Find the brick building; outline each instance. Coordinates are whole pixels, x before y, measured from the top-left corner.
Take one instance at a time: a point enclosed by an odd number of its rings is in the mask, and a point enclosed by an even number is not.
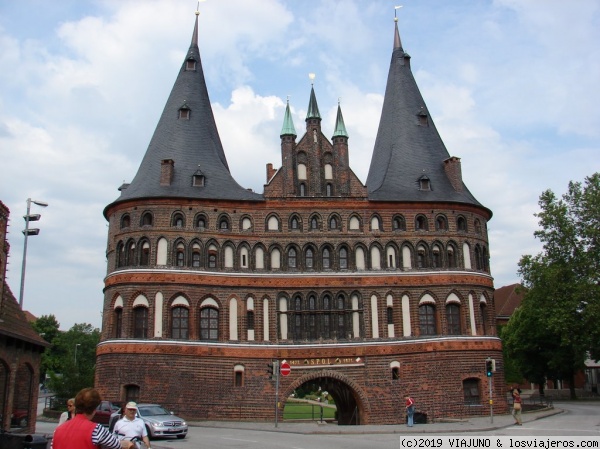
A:
[[[37,334],[28,322],[25,314],[5,281],[9,252],[9,244],[6,238],[9,216],[9,210],[0,200],[0,359],[0,432],[12,430],[32,433],[35,429],[39,388],[41,355],[48,343]]]
[[[492,277],[489,270],[487,224],[493,213],[477,201],[462,181],[460,159],[448,154],[411,73],[410,56],[403,50],[397,25],[383,108],[366,186],[349,167],[349,143],[340,105],[332,138],[323,135],[315,90],[311,87],[305,130],[299,138],[287,104],[280,137],[282,166],[267,164],[265,191],[261,194],[242,188],[231,175],[215,123],[199,54],[197,16],[192,40],[150,144],[133,181],[120,187],[120,196],[103,210],[109,225],[102,336],[97,353],[96,384],[107,399],[160,402],[190,419],[274,420],[275,383],[267,373],[267,363],[286,360],[292,367],[290,375],[280,378],[279,397],[284,398],[306,383],[320,386],[334,397],[340,424],[389,424],[403,422],[403,396],[409,392],[429,418],[489,413],[488,381],[485,375],[485,358],[501,359],[501,344],[496,335]],[[493,390],[495,413],[506,411],[501,362]]]

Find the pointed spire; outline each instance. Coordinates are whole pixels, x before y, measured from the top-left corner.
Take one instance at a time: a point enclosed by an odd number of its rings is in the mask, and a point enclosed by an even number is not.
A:
[[[311,80],[311,91],[308,109],[307,113],[306,120],[316,118],[320,120],[321,119],[314,90],[314,82],[315,74],[310,72],[309,77]]]
[[[337,137],[344,137],[348,138],[348,133],[347,133],[343,118],[340,103],[338,100],[338,105],[337,114],[334,133],[332,137],[332,138]]]
[[[396,6],[395,9],[395,15],[394,19],[395,25],[394,46],[393,49],[402,49],[402,45],[398,28],[398,19],[396,14],[398,9],[402,7],[403,6]]]
[[[196,16],[194,29],[191,41],[191,47],[198,47],[198,22],[199,12],[198,9],[195,13]]]
[[[370,200],[397,201],[443,201],[481,205],[473,196],[466,187],[457,189],[452,183],[444,168],[445,162],[450,156],[429,114],[425,103],[410,68],[409,57],[402,48],[396,19],[395,22],[394,43],[379,126],[366,183]],[[428,181],[426,190],[419,182],[425,170]]]
[[[151,140],[135,177],[126,189],[121,190],[121,195],[116,202],[139,198],[160,197],[228,199],[239,200],[261,200],[263,196],[249,191],[238,184],[231,174],[216,124],[207,88],[198,45],[198,12],[197,10],[191,44],[179,71]],[[161,183],[161,170],[163,160],[172,161],[171,183]],[[198,167],[201,167],[204,180],[202,184],[195,183]]]
[[[288,97],[284,118],[284,120],[280,136],[281,137],[285,135],[290,135],[297,136],[293,122],[292,116],[290,110],[289,103],[289,99]]]

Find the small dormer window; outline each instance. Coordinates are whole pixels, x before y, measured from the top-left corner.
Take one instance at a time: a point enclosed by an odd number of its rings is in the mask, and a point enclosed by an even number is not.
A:
[[[427,176],[423,175],[419,180],[419,190],[426,191],[430,191],[431,189],[431,184],[430,180]]]
[[[179,112],[179,119],[185,120],[189,120],[190,116],[190,110],[188,109],[180,109]]]
[[[192,185],[196,187],[204,187],[205,183],[205,177],[202,171],[198,170],[193,174],[192,181]]]
[[[421,126],[427,126],[429,125],[428,120],[428,115],[424,108],[421,108],[417,115],[418,119],[418,124]]]
[[[186,64],[185,69],[187,71],[195,71],[196,69],[196,62],[193,58],[189,58],[191,59],[186,60]]]

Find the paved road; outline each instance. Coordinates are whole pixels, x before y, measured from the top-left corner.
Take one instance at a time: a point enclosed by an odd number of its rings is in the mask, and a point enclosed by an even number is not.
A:
[[[410,434],[419,435],[488,436],[582,436],[600,440],[600,402],[555,402],[555,410],[550,412],[525,413],[523,417],[524,422],[523,426],[513,426],[511,416],[495,416],[492,424],[489,417],[475,418],[459,422],[417,425],[410,429],[403,425],[393,426],[339,426],[330,424],[320,425],[313,423],[300,424],[294,423],[280,423],[276,429],[273,423],[225,423],[221,422],[201,423],[190,423],[190,432],[185,440],[154,440],[152,446],[156,449],[166,448],[171,449],[219,449],[234,448],[257,449],[383,449],[399,447],[399,438]],[[38,422],[37,433],[51,433],[57,424]]]

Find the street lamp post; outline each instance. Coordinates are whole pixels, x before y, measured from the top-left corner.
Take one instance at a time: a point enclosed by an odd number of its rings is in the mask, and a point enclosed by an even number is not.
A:
[[[24,246],[22,263],[19,302],[20,309],[23,309],[23,301],[24,289],[26,266],[26,260],[28,237],[31,235],[38,235],[41,229],[37,228],[29,228],[29,222],[39,220],[41,216],[40,214],[30,214],[31,207],[31,203],[35,204],[42,207],[47,207],[48,203],[33,200],[30,198],[27,199],[27,211],[24,217],[25,221],[25,229],[22,231],[24,235]]]

